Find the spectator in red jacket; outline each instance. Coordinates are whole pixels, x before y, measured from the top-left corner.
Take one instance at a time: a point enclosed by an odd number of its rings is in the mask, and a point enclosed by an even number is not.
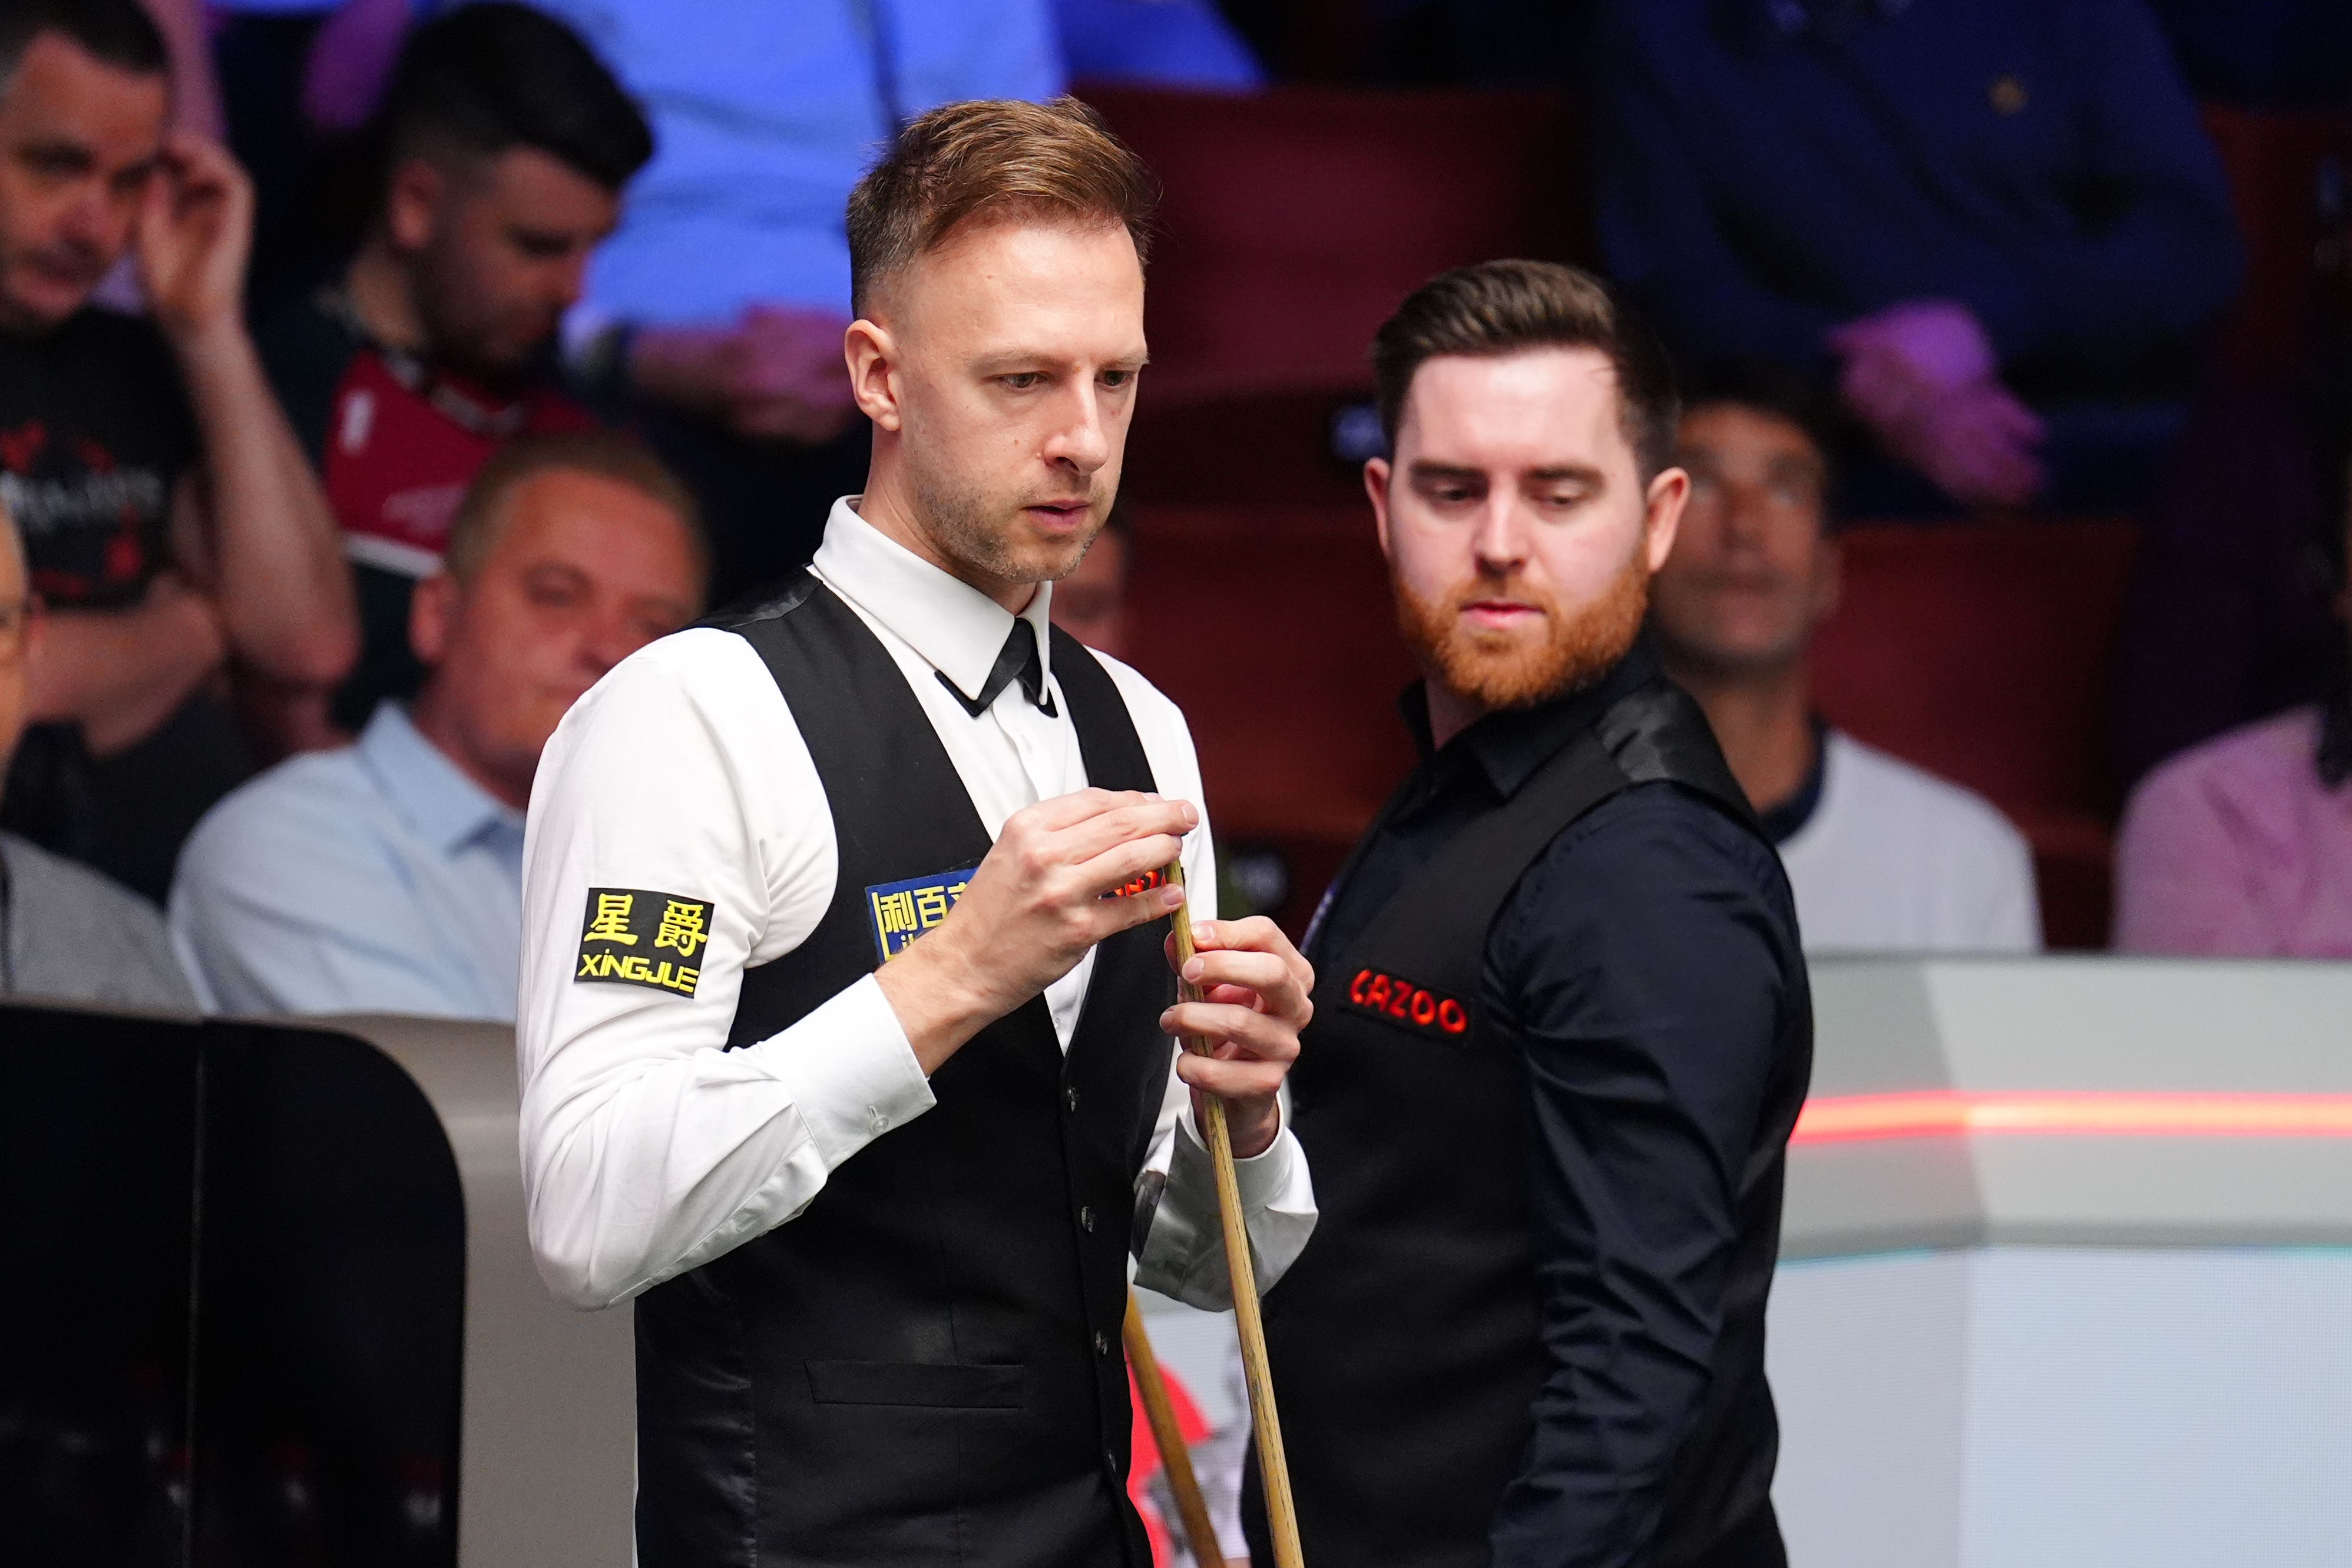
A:
[[[585,46],[563,25],[521,4],[467,5],[412,35],[386,102],[387,159],[378,206],[365,240],[340,283],[284,312],[263,332],[264,352],[276,389],[321,477],[356,572],[364,636],[362,660],[332,705],[335,729],[355,731],[384,697],[413,697],[425,675],[408,646],[409,601],[415,584],[436,571],[451,519],[474,474],[501,444],[520,434],[583,428],[594,422],[557,384],[552,347],[562,313],[578,300],[589,255],[617,222],[622,188],[651,155],[652,137],[642,113]]]

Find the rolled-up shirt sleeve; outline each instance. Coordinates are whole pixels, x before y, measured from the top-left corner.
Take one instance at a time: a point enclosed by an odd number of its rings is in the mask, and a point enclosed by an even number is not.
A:
[[[1769,853],[1736,826],[1664,784],[1622,794],[1566,832],[1526,879],[1496,927],[1489,979],[1522,999],[1536,1142],[1533,1237],[1545,1372],[1524,1467],[1506,1493],[1492,1531],[1496,1568],[1593,1568],[1633,1562],[1658,1527],[1663,1476],[1706,1397],[1738,1229],[1740,1173],[1764,1106],[1789,963],[1767,895]]]
[[[779,690],[747,643],[729,633],[702,629],[663,640],[624,661],[572,710],[544,753],[533,794],[525,853],[524,921],[518,1027],[522,1157],[531,1240],[542,1276],[558,1296],[583,1309],[609,1306],[712,1258],[802,1213],[836,1168],[876,1138],[930,1108],[931,1091],[900,1026],[871,974],[857,981],[781,1033],[735,1052],[725,1049],[745,968],[791,952],[815,929],[833,896],[836,856],[824,789]],[[583,939],[602,893],[708,908],[696,953],[645,954],[674,959],[669,986],[586,973]],[[674,982],[687,959],[697,961],[690,994]]]

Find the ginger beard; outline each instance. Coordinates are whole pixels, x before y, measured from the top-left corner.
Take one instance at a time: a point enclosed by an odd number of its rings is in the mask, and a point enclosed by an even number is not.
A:
[[[1461,586],[1443,604],[1421,598],[1392,574],[1400,631],[1424,669],[1451,693],[1486,710],[1528,708],[1570,694],[1592,684],[1625,656],[1639,634],[1648,605],[1649,578],[1644,539],[1638,538],[1622,570],[1596,599],[1571,611],[1515,574],[1503,579],[1481,578]],[[1499,596],[1540,606],[1540,626],[1528,632],[1475,627],[1462,614],[1473,603]]]

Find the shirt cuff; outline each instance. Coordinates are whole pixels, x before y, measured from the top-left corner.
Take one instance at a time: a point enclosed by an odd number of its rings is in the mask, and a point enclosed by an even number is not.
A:
[[[1237,1184],[1245,1215],[1253,1215],[1279,1201],[1288,1192],[1294,1178],[1294,1166],[1301,1157],[1298,1143],[1290,1132],[1285,1106],[1276,1137],[1266,1149],[1253,1156],[1234,1158]],[[1189,1096],[1178,1115],[1180,1145],[1187,1145],[1173,1160],[1196,1164],[1211,1184],[1208,1191],[1213,1195],[1213,1174],[1205,1143],[1196,1125],[1194,1107]]]
[[[1213,1165],[1186,1110],[1169,1137],[1166,1180],[1138,1256],[1137,1283],[1207,1311],[1229,1310],[1234,1300],[1223,1248]],[[1311,1238],[1318,1213],[1306,1153],[1286,1125],[1265,1152],[1234,1163],[1259,1294],[1272,1289]]]
[[[835,995],[794,1025],[749,1048],[748,1053],[762,1069],[791,1088],[793,1100],[828,1170],[837,1167],[876,1138],[930,1109],[936,1100],[901,1025],[874,975],[868,974]]]

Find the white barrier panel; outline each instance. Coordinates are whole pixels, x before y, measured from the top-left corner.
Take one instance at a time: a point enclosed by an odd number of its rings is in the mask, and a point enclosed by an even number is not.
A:
[[[2284,1568],[2352,1563],[2352,965],[2050,959],[1960,962],[1825,961],[1813,966],[1819,1026],[1813,1094],[1791,1152],[1782,1268],[1774,1287],[1769,1358],[1784,1436],[1776,1496],[1793,1562],[1810,1568],[1999,1568],[2042,1563],[2180,1568],[2238,1561]]]

